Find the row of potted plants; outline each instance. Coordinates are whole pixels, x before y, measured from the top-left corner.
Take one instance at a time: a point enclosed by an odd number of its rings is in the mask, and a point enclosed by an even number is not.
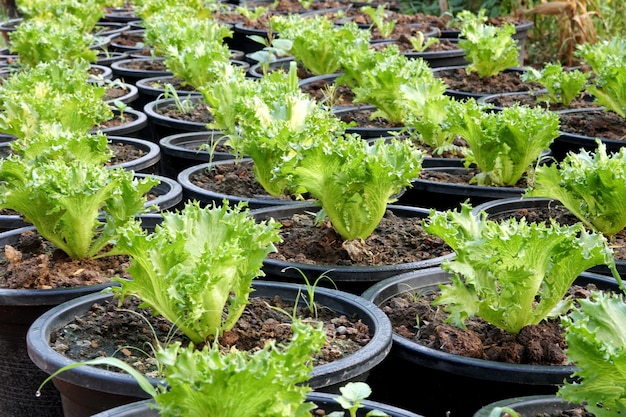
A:
[[[263,178],[262,166],[266,159],[259,157],[255,160],[254,156],[258,151],[267,151],[246,139],[257,138],[259,143],[269,131],[278,139],[290,135],[298,135],[302,139],[298,144],[298,151],[302,148],[308,152],[306,158],[296,154],[293,145],[279,149],[273,149],[270,143],[265,143],[268,149],[277,153],[291,171],[276,171],[276,164],[272,164],[266,175],[273,180],[259,182],[273,186],[278,184],[276,193],[293,187],[280,184],[294,184],[289,181],[282,181],[286,174],[299,177],[298,186],[292,189],[302,194],[308,193],[315,199],[321,201],[322,205],[330,215],[330,224],[344,241],[350,235],[346,234],[355,230],[365,230],[356,234],[357,240],[352,240],[352,249],[361,256],[368,257],[367,247],[359,246],[359,241],[371,234],[371,226],[357,229],[350,222],[355,218],[345,215],[332,216],[337,200],[347,201],[352,207],[360,208],[358,202],[364,203],[373,195],[370,191],[366,193],[367,198],[359,197],[359,193],[352,193],[353,185],[341,192],[340,197],[333,199],[332,194],[326,199],[326,186],[331,185],[330,192],[337,184],[327,184],[329,178],[337,178],[338,173],[345,172],[341,162],[334,163],[324,162],[327,155],[336,156],[338,161],[345,161],[347,157],[354,157],[354,164],[345,167],[367,172],[371,176],[378,171],[363,163],[364,159],[359,152],[365,150],[376,155],[391,151],[394,148],[384,141],[378,141],[374,145],[352,142],[352,136],[344,135],[342,128],[326,109],[319,107],[298,92],[293,71],[288,80],[281,80],[279,76],[269,76],[257,81],[249,81],[238,70],[226,65],[216,65],[216,70],[222,77],[220,82],[205,86],[199,85],[200,90],[213,110],[219,128],[230,135],[231,142],[241,155],[250,155],[255,163],[259,161],[257,174],[259,178]],[[509,261],[473,264],[487,258],[474,252],[479,247],[484,247],[485,242],[500,242],[492,236],[505,236],[503,229],[491,229],[492,223],[468,215],[467,208],[463,210],[462,224],[469,228],[465,234],[463,227],[453,227],[454,213],[448,211],[445,224],[455,232],[454,238],[439,232],[453,249],[456,259],[448,264],[453,266],[450,270],[456,281],[472,282],[472,292],[478,286],[469,278],[480,277],[484,274],[492,279],[495,273],[490,268],[499,265],[509,266]],[[581,258],[588,260],[590,264],[580,266],[568,275],[570,279],[594,264],[607,264],[612,267],[614,261],[603,237],[599,234],[585,232],[580,226],[562,229],[555,225],[548,229],[531,226],[528,230],[534,233],[541,233],[545,239],[559,232],[563,235],[558,239],[566,239],[554,244],[559,250],[573,243],[563,237],[567,235],[569,239],[580,236],[586,237],[582,246],[586,252]],[[527,229],[523,223],[509,222],[508,226],[514,227],[519,234],[515,234],[517,244],[527,245],[526,235]],[[157,240],[138,230],[135,224],[133,231],[127,234],[128,242],[136,238],[146,240],[141,245],[155,244]],[[140,260],[144,255],[135,253],[130,255],[135,261],[134,274],[145,268],[147,272],[153,269],[146,266],[160,264],[156,262],[151,264]],[[413,150],[403,159],[412,163],[419,170],[420,155]],[[437,229],[432,225],[442,218],[432,212],[424,224],[430,227],[431,234]],[[543,277],[541,289],[548,292],[558,300],[557,292],[550,292],[548,282],[552,276],[548,274]],[[169,237],[190,243],[182,244],[184,250],[194,249],[187,246],[194,240],[182,239],[183,234],[176,233]],[[381,200],[386,201],[398,191],[397,187],[391,192],[387,190],[380,194]],[[552,264],[556,259],[549,256],[543,266],[550,265],[550,272],[556,275],[557,267],[552,271]],[[169,247],[167,243],[154,252],[155,255],[166,255],[170,252],[161,248]],[[207,208],[194,210],[189,206],[188,211],[205,214],[213,212]],[[154,236],[158,236],[156,230],[165,235],[168,229],[174,231],[173,227],[155,228]],[[153,291],[158,296],[164,293],[175,295],[181,290]],[[522,260],[518,269],[528,272],[529,262]],[[172,216],[170,222],[174,225],[179,225],[178,215],[183,216],[182,212]],[[318,132],[322,137],[318,144],[316,136],[310,138],[304,133]],[[529,296],[532,306],[523,312],[535,312],[535,298]],[[334,145],[343,141],[347,146],[345,152],[339,148],[333,149]],[[571,261],[564,251],[558,252],[566,264]],[[480,311],[480,308],[466,307],[460,310],[466,312]],[[226,97],[230,99],[228,107],[216,99]],[[204,267],[208,257],[201,257],[204,262],[194,262]],[[503,125],[507,111],[497,120]],[[480,244],[471,243],[470,237],[477,237]],[[193,231],[201,229],[192,227],[186,235],[194,235]],[[537,252],[528,249],[528,253],[536,259]],[[134,275],[132,281],[122,281],[130,286],[137,279]],[[230,213],[225,204],[219,212]],[[469,256],[460,255],[463,249],[468,249]],[[396,59],[394,55],[388,52],[386,56],[391,60]],[[478,299],[482,300],[483,292],[476,292]],[[170,245],[172,250],[182,247],[179,245]],[[542,268],[538,268],[536,275],[542,275]],[[243,91],[251,94],[249,96],[238,94]],[[473,111],[477,111],[476,107],[466,106]],[[513,250],[513,254],[519,254],[521,250]],[[353,196],[358,200],[353,201],[347,196]],[[126,246],[135,248],[140,247],[134,244]],[[479,129],[475,125],[471,125],[472,130]],[[480,272],[471,273],[473,267]],[[309,175],[319,180],[309,180]],[[478,116],[483,119],[481,109]],[[345,174],[347,180],[352,174]],[[371,164],[381,161],[374,159]],[[163,216],[163,221],[171,217]],[[592,242],[597,246],[591,249]],[[570,259],[580,258],[573,255]],[[542,293],[541,301],[546,294]],[[174,268],[169,270],[180,272]],[[176,278],[176,274],[172,274],[172,278]],[[558,287],[563,289],[564,283]],[[379,217],[374,216],[374,222]]]

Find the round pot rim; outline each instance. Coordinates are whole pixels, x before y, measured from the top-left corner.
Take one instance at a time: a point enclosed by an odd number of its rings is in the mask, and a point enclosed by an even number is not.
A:
[[[337,300],[335,304],[349,305],[353,308],[357,308],[362,315],[361,319],[375,325],[374,332],[369,343],[354,353],[335,361],[314,367],[310,374],[309,385],[314,388],[328,386],[334,377],[347,379],[360,375],[382,361],[391,350],[392,342],[390,321],[382,311],[370,301],[354,294],[332,289],[316,287],[316,300],[324,299]],[[93,302],[114,297],[111,292],[102,291],[75,298],[52,308],[37,318],[30,327],[27,333],[27,342],[28,354],[36,365],[50,375],[64,366],[77,362],[53,350],[48,341],[49,334],[56,330],[60,325],[50,328],[57,320],[66,323],[72,320],[75,315],[87,311]],[[81,366],[60,374],[56,377],[66,382],[79,385],[87,378],[107,378],[99,389],[106,392],[118,392],[130,395],[143,395],[143,398],[148,398],[146,393],[141,389],[131,375],[89,366]],[[306,291],[306,286],[300,284],[253,280],[253,288],[263,286],[274,289],[279,293]],[[151,377],[147,379],[155,386],[163,383],[163,379]]]
[[[111,167],[120,167],[126,169],[132,169],[137,171],[155,164],[161,159],[161,150],[158,144],[144,139],[124,136],[114,136],[108,136],[108,141],[130,144],[146,151],[146,154],[136,159],[112,165]]]
[[[577,368],[572,365],[536,365],[507,363],[475,358],[471,358],[456,354],[441,351],[421,345],[394,332],[393,337],[394,348],[400,356],[407,360],[435,369],[459,375],[502,382],[522,383],[530,385],[537,384],[561,384],[565,379],[570,377]],[[388,287],[419,279],[424,280],[434,275],[433,283],[423,284],[424,288],[434,287],[440,282],[447,282],[448,273],[439,266],[416,270],[394,276],[376,283],[362,293],[363,297],[379,305],[398,292],[385,292]],[[579,277],[587,278],[610,285],[616,285],[615,280],[607,276],[588,272],[583,272]],[[406,284],[406,291],[410,291],[416,287]]]

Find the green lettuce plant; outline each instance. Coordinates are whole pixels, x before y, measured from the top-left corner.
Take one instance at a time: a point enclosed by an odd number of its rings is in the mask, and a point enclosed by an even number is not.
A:
[[[88,365],[103,365],[116,367],[130,374],[153,400],[161,417],[178,417],[208,415],[226,417],[309,417],[316,404],[306,401],[306,395],[312,390],[307,384],[312,367],[312,355],[320,350],[325,340],[325,333],[320,324],[316,327],[295,318],[291,325],[293,336],[288,344],[279,346],[273,341],[268,342],[261,351],[253,352],[232,350],[224,353],[217,342],[198,350],[192,343],[184,348],[177,342],[165,347],[159,345],[156,349],[156,361],[163,367],[164,383],[154,388],[147,378],[127,363],[112,357],[105,357],[68,365],[58,370],[43,381],[40,388],[61,373],[76,367]]]
[[[460,35],[458,45],[465,53],[466,58],[469,63],[466,69],[467,73],[476,72],[481,78],[485,77],[494,76],[508,68],[519,66],[519,52],[516,40],[512,36],[515,32],[515,26],[507,22],[501,26],[487,25],[486,20],[485,10],[481,9],[477,15],[468,10],[463,10],[457,14],[456,18],[459,22]]]
[[[578,153],[569,152],[562,161],[553,164],[538,166],[535,171],[534,181],[524,195],[526,197],[543,197],[557,199],[572,213],[587,226],[609,237],[614,235],[626,227],[626,150],[622,149],[610,155],[606,153],[606,145],[598,140],[595,152],[590,152],[582,148]]]
[[[441,293],[433,304],[441,307],[450,314],[448,322],[464,329],[467,317],[477,316],[505,331],[516,335],[524,326],[538,323],[547,318],[562,313],[562,299],[578,275],[595,265],[607,265],[617,280],[621,282],[612,251],[603,235],[590,232],[580,223],[569,226],[562,226],[552,220],[549,225],[542,223],[527,223],[524,218],[495,221],[487,219],[487,213],[472,214],[472,207],[466,203],[458,210],[449,210],[445,212],[431,212],[424,225],[426,231],[440,237],[455,250],[455,258],[444,262],[441,267],[451,273],[451,285],[440,285]]]
[[[327,137],[303,151],[299,162],[294,169],[294,182],[319,201],[335,230],[347,241],[355,239],[366,239],[378,225],[383,217],[389,203],[394,201],[392,197],[405,189],[418,175],[421,169],[422,153],[412,146],[411,141],[397,140],[386,141],[382,138],[371,144],[354,135],[346,135],[341,137]]]
[[[622,117],[626,117],[626,59],[624,58],[626,51],[626,39],[617,37],[591,44],[587,43],[578,45],[575,54],[591,67],[596,76],[591,83],[587,87],[587,91],[595,97],[595,101],[609,111],[613,111]]]
[[[360,29],[354,22],[339,26],[335,25],[331,20],[322,15],[316,15],[307,17],[297,14],[292,14],[287,16],[273,16],[272,21],[272,28],[279,33],[279,39],[290,40],[292,44],[289,50],[296,60],[315,75],[329,74],[337,72],[341,66],[341,57],[344,51],[356,43],[362,44],[370,39],[367,31]]]
[[[589,77],[589,73],[583,72],[577,69],[568,70],[564,69],[560,63],[548,63],[540,70],[530,67],[522,74],[521,79],[526,82],[538,82],[548,91],[544,94],[538,95],[537,99],[552,104],[557,104],[568,105],[577,97],[582,93]]]
[[[590,298],[579,300],[579,304],[568,315],[563,317],[562,322],[565,330],[566,352],[567,357],[576,367],[571,380],[566,380],[558,390],[557,395],[574,404],[582,404],[586,411],[597,417],[606,417],[626,414],[626,397],[623,388],[626,382],[622,364],[626,359],[624,351],[626,340],[626,305],[623,294],[611,294],[600,291],[593,291]]]
[[[287,77],[282,73],[272,73],[257,81],[247,78],[241,73],[224,68],[224,77],[209,88],[201,89],[216,119],[216,126],[230,136],[228,143],[236,154],[241,156],[246,155],[253,160],[256,179],[269,194],[275,196],[298,193],[298,188],[291,176],[293,166],[299,162],[302,151],[323,137],[333,137],[343,132],[344,124],[327,109],[321,107],[312,99],[298,88],[298,80],[294,61]]]
[[[21,213],[25,221],[32,224],[40,235],[73,258],[82,259],[106,256],[100,252],[118,236],[118,229],[145,211],[146,194],[158,181],[150,177],[140,180],[135,179],[133,172],[119,168],[111,169],[102,164],[104,157],[97,144],[93,145],[89,143],[92,139],[101,143],[101,139],[93,139],[89,134],[65,131],[60,138],[45,134],[31,139],[42,142],[36,146],[31,145],[22,157],[14,154],[0,161],[0,207]],[[51,151],[44,155],[33,156],[33,150],[58,145],[62,138],[70,139],[71,149]]]
[[[17,2],[17,8],[26,20],[35,19],[39,18],[49,20],[59,20],[66,24],[74,25],[81,33],[90,33],[96,25],[99,20],[105,16],[105,7],[111,7],[122,4],[121,0],[50,0],[26,0]]]
[[[374,61],[372,66],[361,67],[359,78],[353,89],[355,102],[367,103],[374,106],[376,110],[371,117],[381,117],[392,123],[404,123],[408,112],[403,92],[428,91],[429,96],[442,96],[446,87],[444,82],[434,76],[433,72],[427,62],[421,59],[411,59],[399,53],[397,45],[391,45],[382,51],[378,51],[371,55]]]
[[[216,62],[229,63],[230,53],[228,46],[224,43],[224,39],[232,36],[232,31],[225,25],[211,19],[202,19],[195,16],[184,15],[179,12],[168,12],[167,10],[162,13],[154,16],[145,23],[146,31],[145,39],[147,44],[154,46],[155,54],[163,57],[165,65],[173,74],[195,88],[209,84],[213,81],[216,75],[211,69]]]
[[[376,8],[369,6],[362,6],[359,10],[369,16],[373,23],[373,27],[377,28],[383,38],[387,38],[390,37],[398,21],[389,18],[389,12],[384,4],[379,4]]]
[[[514,186],[533,166],[542,154],[558,136],[559,119],[557,114],[540,108],[532,108],[526,105],[515,105],[498,112],[491,112],[477,103],[474,99],[469,99],[467,104],[450,113],[448,122],[451,130],[467,141],[469,150],[464,159],[466,166],[474,163],[480,172],[471,181],[479,185]]]
[[[22,65],[31,67],[43,62],[53,62],[61,60],[72,62],[80,61],[95,62],[97,57],[97,51],[89,48],[96,43],[96,38],[89,33],[84,32],[81,28],[74,24],[67,24],[75,20],[68,16],[62,16],[58,19],[38,18],[28,19],[17,26],[16,30],[9,34],[10,39],[9,48],[11,52],[18,55],[18,62]]]
[[[96,125],[113,117],[112,109],[103,100],[105,92],[103,88],[88,83],[88,63],[82,62],[54,61],[56,62],[42,62],[31,68],[27,68],[12,75],[0,87],[0,130],[20,138],[28,139],[36,135],[43,123],[59,123],[63,128],[77,132],[88,132]]]
[[[116,243],[116,252],[131,255],[131,264],[128,270],[133,279],[116,279],[120,286],[112,290],[120,302],[127,296],[134,295],[142,301],[142,306],[147,307],[171,322],[193,342],[198,343],[215,339],[219,334],[232,328],[243,312],[252,289],[251,284],[253,279],[263,275],[261,268],[266,255],[275,250],[274,243],[280,240],[277,222],[271,221],[256,223],[242,203],[232,208],[227,205],[201,207],[197,201],[191,201],[179,212],[162,213],[163,220],[150,235],[142,228],[139,221],[130,222],[122,229]]]

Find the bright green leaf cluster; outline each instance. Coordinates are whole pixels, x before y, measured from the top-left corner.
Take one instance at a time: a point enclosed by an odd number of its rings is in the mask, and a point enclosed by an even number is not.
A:
[[[538,82],[548,91],[544,94],[540,94],[537,98],[548,103],[568,105],[577,97],[581,94],[585,87],[589,74],[576,69],[569,70],[565,70],[560,63],[551,63],[546,65],[540,70],[530,67],[522,75],[522,80],[526,82]]]
[[[0,129],[19,138],[29,139],[35,136],[43,124],[58,123],[64,129],[76,132],[88,132],[96,125],[111,118],[113,114],[111,108],[102,99],[105,92],[103,87],[97,87],[88,83],[88,63],[70,63],[66,61],[55,61],[53,62],[42,62],[31,68],[27,68],[12,75],[0,87],[0,105],[2,109],[0,116]]]
[[[135,295],[148,307],[173,323],[195,343],[204,342],[231,328],[242,314],[252,290],[251,283],[254,278],[263,275],[261,268],[266,255],[275,250],[274,243],[280,240],[277,222],[271,221],[256,223],[242,203],[231,209],[228,204],[201,208],[198,202],[191,201],[181,211],[163,213],[163,222],[150,234],[143,230],[138,221],[120,231],[121,235],[116,244],[116,251],[131,255],[131,266],[127,269],[133,279],[119,279],[120,287],[113,290],[120,300],[129,295]]]
[[[459,48],[465,51],[466,58],[469,63],[466,69],[467,73],[476,72],[481,77],[494,76],[508,68],[519,66],[519,52],[516,40],[512,36],[515,32],[514,25],[507,23],[500,27],[486,24],[485,10],[481,10],[477,15],[467,10],[463,10],[457,14],[456,18],[460,21],[460,28],[461,32],[458,44]]]
[[[344,50],[355,44],[362,44],[369,41],[369,34],[353,23],[339,26],[335,25],[331,20],[322,15],[315,15],[307,17],[297,14],[292,14],[287,16],[277,16],[272,18],[272,28],[279,33],[280,39],[286,39],[292,41],[292,45],[289,51],[299,63],[315,75],[329,74],[337,72],[341,65],[341,55]]]
[[[95,257],[117,235],[117,229],[126,223],[135,216],[143,212],[146,199],[145,194],[156,184],[156,180],[148,178],[140,180],[135,179],[132,171],[127,171],[120,168],[110,169],[97,161],[88,161],[84,159],[69,159],[55,158],[34,163],[18,156],[11,156],[0,161],[0,207],[14,210],[22,214],[25,221],[33,224],[39,234],[73,258],[80,259]],[[82,134],[77,140],[90,141],[88,135]],[[62,152],[69,156],[74,154]]]
[[[607,265],[618,279],[613,253],[603,235],[587,232],[581,222],[571,226],[562,226],[553,221],[548,226],[544,223],[527,223],[525,219],[517,220],[513,218],[501,221],[488,220],[485,212],[473,216],[470,204],[463,204],[460,211],[431,212],[424,226],[428,232],[440,237],[455,250],[455,258],[441,265],[451,273],[451,285],[441,285],[441,294],[434,302],[450,314],[448,322],[463,328],[467,317],[476,316],[512,334],[517,334],[524,326],[538,323],[549,316],[559,304],[574,281],[582,272],[597,265]]]
[[[166,67],[177,77],[194,87],[204,86],[214,81],[216,77],[215,72],[211,70],[217,62],[224,63],[229,63],[230,53],[228,46],[223,42],[226,37],[232,37],[232,32],[227,26],[212,19],[204,19],[193,16],[181,14],[181,10],[177,7],[170,12],[163,12],[154,16],[145,22],[146,32],[145,37],[146,43],[153,46],[157,55],[163,56]]]
[[[307,150],[294,170],[294,181],[318,200],[336,231],[346,240],[367,238],[379,224],[387,208],[387,204],[393,201],[393,196],[404,190],[418,175],[421,169],[422,153],[413,147],[410,141],[379,139],[371,145],[358,136],[348,135],[316,143]]]
[[[17,54],[20,64],[31,67],[43,62],[52,62],[60,60],[71,62],[83,61],[95,62],[97,57],[97,51],[89,48],[98,41],[92,34],[84,32],[77,24],[67,24],[77,19],[68,16],[61,20],[45,18],[35,18],[26,20],[17,26],[16,30],[10,33],[10,51]]]
[[[416,91],[423,91],[427,89],[429,97],[442,95],[445,90],[445,85],[440,79],[435,77],[429,65],[422,58],[411,59],[399,53],[397,46],[391,45],[381,51],[377,51],[371,55],[374,61],[373,65],[361,69],[360,77],[353,89],[355,102],[367,103],[374,106],[376,110],[371,117],[381,117],[392,123],[404,123],[408,115],[408,111],[403,94],[403,89],[412,89]]]
[[[591,153],[586,150],[582,149],[577,153],[569,153],[562,161],[557,164],[538,166],[535,172],[534,182],[524,195],[527,197],[543,197],[557,199],[572,213],[586,225],[608,236],[613,236],[626,227],[626,150],[622,149],[614,154],[607,155],[606,146],[598,140],[596,151]]]
[[[227,417],[309,417],[315,405],[306,401],[306,396],[311,390],[306,383],[312,368],[311,356],[320,350],[325,341],[325,333],[320,326],[315,327],[296,319],[292,324],[294,335],[289,343],[284,346],[277,346],[271,341],[261,350],[256,352],[234,351],[224,354],[216,343],[211,347],[206,346],[201,350],[194,350],[192,346],[183,348],[177,343],[157,352],[157,360],[165,366],[164,370],[167,387],[159,390],[154,399],[162,417],[180,417],[205,415]]]
[[[615,294],[611,295],[601,291],[593,291],[592,298],[579,300],[580,306],[575,308],[569,315],[563,318],[562,322],[565,328],[566,354],[578,369],[571,375],[575,380],[565,381],[556,394],[574,404],[583,404],[587,411],[597,417],[610,417],[626,414],[626,349],[626,305],[623,295]]]
[[[576,55],[584,60],[584,62],[590,65],[596,76],[591,84],[587,87],[587,91],[595,97],[596,102],[602,106],[607,110],[613,111],[622,117],[626,117],[626,39],[617,37],[592,44],[582,44],[577,46]]]
[[[514,186],[524,174],[528,172],[539,158],[542,152],[548,149],[553,140],[558,137],[559,119],[557,114],[540,108],[516,104],[497,112],[491,112],[471,99],[465,105],[454,107],[459,111],[452,111],[449,115],[448,121],[451,131],[457,134],[467,141],[470,150],[465,159],[466,165],[474,163],[481,172],[471,180],[480,185]]]
[[[21,14],[28,20],[35,18],[40,18],[50,20],[55,20],[69,25],[71,19],[71,25],[75,25],[78,30],[83,33],[90,33],[93,29],[98,21],[104,16],[106,7],[122,3],[118,0],[111,1],[91,0],[26,0],[17,2],[17,7]]]

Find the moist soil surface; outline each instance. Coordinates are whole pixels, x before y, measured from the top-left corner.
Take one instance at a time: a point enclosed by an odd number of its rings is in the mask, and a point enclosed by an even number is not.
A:
[[[542,89],[542,87],[539,83],[522,81],[520,71],[505,71],[493,76],[483,77],[479,77],[476,72],[467,73],[465,67],[462,68],[436,69],[435,76],[440,77],[447,85],[449,91],[487,95],[511,92],[534,91]]]
[[[141,372],[151,377],[159,377],[155,359],[144,352],[150,352],[149,346],[158,343],[162,345],[178,341],[185,346],[189,344],[189,339],[176,329],[172,329],[172,325],[161,316],[152,314],[151,309],[138,308],[139,302],[135,297],[130,297],[125,300],[120,309],[117,305],[117,300],[111,299],[93,305],[88,312],[76,317],[73,321],[51,334],[50,343],[54,350],[76,361],[88,360],[93,358],[114,356],[128,363]],[[247,306],[233,329],[222,334],[218,340],[221,349],[225,352],[234,347],[242,351],[256,352],[271,340],[275,340],[277,345],[287,344],[292,335],[290,324],[290,317],[275,308],[292,313],[294,304],[279,297],[269,298],[254,297],[253,293]],[[316,317],[312,316],[307,308],[301,307],[297,308],[297,316],[314,324],[321,322],[327,335],[327,340],[321,351],[314,356],[314,365],[320,365],[332,362],[351,354],[365,346],[371,339],[370,328],[357,317],[350,317],[336,313],[330,309],[318,304]],[[200,350],[204,345],[196,344]]]
[[[448,315],[441,307],[434,307],[430,304],[439,294],[434,290],[416,297],[413,293],[395,296],[380,306],[391,321],[394,332],[421,345],[445,352],[469,357],[508,363],[552,366],[569,364],[564,351],[566,346],[559,319],[547,320],[537,325],[526,326],[516,335],[505,332],[477,317],[469,318],[466,322],[467,329],[463,330],[445,322]],[[567,295],[577,298],[587,298],[595,287],[591,285],[584,287],[575,285],[570,288]],[[415,322],[419,317],[419,325]]]
[[[451,249],[440,238],[426,233],[421,226],[422,218],[397,216],[389,210],[377,228],[365,241],[364,251],[354,252],[334,230],[328,222],[316,224],[314,214],[300,214],[284,219],[275,219],[281,222],[281,235],[284,242],[276,244],[278,251],[268,256],[279,261],[324,265],[391,265],[430,259],[451,253]],[[243,162],[239,164],[220,164],[214,172],[204,171],[192,176],[190,181],[199,187],[206,188],[227,195],[254,198],[262,198],[268,195],[256,181],[251,170],[251,163]]]
[[[574,99],[571,103],[565,105],[561,103],[550,103],[542,98],[543,93],[538,92],[529,94],[523,93],[517,93],[502,95],[498,95],[488,98],[485,102],[493,104],[494,106],[503,108],[513,106],[514,104],[525,105],[532,107],[540,107],[552,111],[557,111],[578,109],[585,108],[594,108],[599,106],[594,101],[592,97],[582,94]]]
[[[620,140],[626,139],[626,123],[624,123],[624,119],[614,112],[599,110],[564,113],[559,113],[560,125],[559,129],[563,132],[594,138],[602,138]]]
[[[147,153],[142,149],[137,147],[132,144],[128,144],[119,142],[110,142],[108,146],[113,152],[113,156],[109,162],[109,164],[119,164],[135,160],[143,157]]]
[[[201,101],[183,100],[184,109],[181,108],[174,104],[164,105],[158,105],[153,107],[154,112],[166,118],[189,122],[208,124],[215,121],[206,104]]]
[[[125,272],[128,265],[128,258],[124,256],[103,257],[98,259],[80,260],[71,259],[63,252],[42,238],[36,232],[30,231],[23,234],[17,243],[13,245],[6,245],[0,256],[0,287],[14,289],[41,289],[60,288],[107,283],[115,276],[127,278],[130,276]]]

